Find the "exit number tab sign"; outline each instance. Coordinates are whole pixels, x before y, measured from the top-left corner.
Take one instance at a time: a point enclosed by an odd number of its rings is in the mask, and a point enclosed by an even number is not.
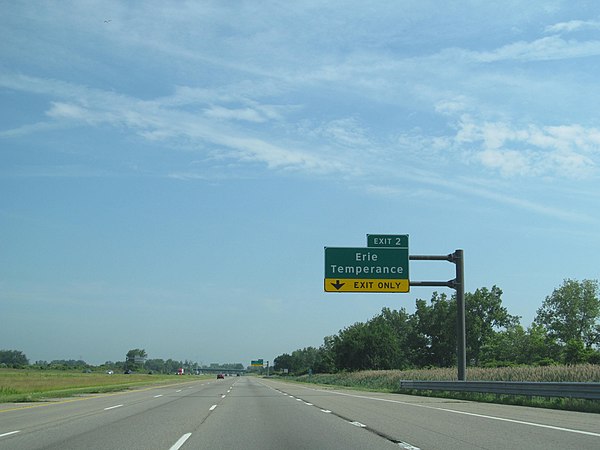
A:
[[[407,235],[399,235],[377,234],[367,234],[367,247],[381,247],[400,248],[404,248],[408,249],[409,245],[408,246],[409,236]]]

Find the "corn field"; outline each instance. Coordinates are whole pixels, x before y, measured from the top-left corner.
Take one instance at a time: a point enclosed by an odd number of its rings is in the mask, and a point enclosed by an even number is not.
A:
[[[473,367],[467,369],[467,381],[518,381],[541,382],[600,382],[600,365],[584,364],[569,366],[524,366],[493,368],[485,368]],[[394,390],[398,387],[399,381],[406,380],[433,381],[448,381],[457,380],[457,368],[435,368],[433,369],[409,370],[402,371],[396,370],[349,372],[334,374],[320,374],[310,375],[310,381],[322,384],[328,384],[376,389]],[[307,381],[309,376],[305,374],[300,380]]]

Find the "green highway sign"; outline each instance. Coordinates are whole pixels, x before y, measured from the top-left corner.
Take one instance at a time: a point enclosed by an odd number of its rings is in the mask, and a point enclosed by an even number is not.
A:
[[[371,247],[363,248],[335,247],[325,247],[325,292],[409,292],[409,261],[408,248]]]
[[[408,248],[409,235],[381,235],[367,234],[367,247],[381,247],[404,248]]]
[[[263,359],[258,359],[260,360],[255,360],[251,361],[251,366],[255,366],[262,367],[264,366]]]

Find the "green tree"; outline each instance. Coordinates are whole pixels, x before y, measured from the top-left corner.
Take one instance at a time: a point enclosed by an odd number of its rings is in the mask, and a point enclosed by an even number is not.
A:
[[[600,315],[600,305],[598,280],[584,280],[580,282],[576,280],[566,279],[560,287],[554,290],[552,294],[546,298],[541,307],[537,310],[536,323],[543,326],[549,335],[565,346],[569,341],[581,341],[587,349],[600,344],[600,326],[598,322]]]
[[[456,302],[449,300],[446,294],[434,292],[429,305],[423,300],[417,298],[414,316],[415,337],[420,341],[422,346],[421,353],[416,359],[419,366],[449,367],[456,364]]]
[[[456,364],[457,326],[457,315],[456,294],[449,298],[446,294],[434,292],[429,304],[419,298],[416,302],[416,310],[406,329],[411,337],[409,343],[412,349],[411,356],[414,364],[421,367],[425,366],[448,367]],[[473,293],[465,293],[465,309],[467,361],[473,365],[480,365],[482,358],[482,349],[492,343],[497,332],[504,328],[509,327],[518,323],[518,317],[509,315],[501,300],[502,290],[494,285],[491,289],[483,288],[478,289]]]
[[[388,308],[383,308],[381,313],[367,322],[367,345],[368,352],[366,356],[368,361],[369,367],[376,370],[399,369],[405,368],[409,366],[409,351],[407,347],[407,341],[409,333],[409,324],[408,320],[409,316],[404,309],[396,310],[392,310]]]
[[[408,332],[406,338],[406,351],[405,353],[408,360],[408,365],[412,367],[424,367],[430,364],[429,360],[430,354],[428,346],[431,343],[429,337],[422,332],[422,316],[416,313],[409,316],[407,324]],[[421,299],[420,302],[425,303]]]
[[[281,372],[286,369],[290,372],[292,372],[293,363],[293,359],[291,355],[286,353],[275,357],[273,365],[275,371]]]
[[[335,363],[333,347],[334,340],[334,336],[325,336],[323,344],[319,348],[318,360],[315,365],[314,370],[315,373],[331,373],[335,371]]]
[[[15,350],[0,350],[0,364],[10,367],[17,368],[21,368],[28,365],[29,361],[25,354],[21,351]]]
[[[566,342],[564,347],[563,358],[563,362],[568,365],[573,365],[582,363],[586,361],[587,357],[586,350],[584,344],[581,340],[573,339]]]
[[[183,363],[180,361],[173,360],[170,358],[165,361],[164,368],[164,373],[169,373],[173,374],[178,372],[176,371],[183,366]]]
[[[292,352],[292,371],[299,374],[302,373],[307,373],[310,369],[314,369],[315,366],[319,358],[318,349],[314,347],[310,346],[302,349],[299,349]]]
[[[364,345],[365,352],[363,356],[367,368],[375,370],[385,370],[394,368],[398,364],[399,356],[399,352],[398,339],[391,326],[386,322],[384,317],[380,316],[376,316],[366,324],[366,332],[363,338],[365,340]]]
[[[85,361],[81,360],[74,360],[52,360],[49,364],[49,368],[59,370],[75,370],[88,369],[89,365]]]
[[[496,367],[497,366],[505,366],[522,363],[522,359],[524,358],[523,351],[527,337],[525,329],[519,324],[494,334],[481,348],[481,355],[480,364],[484,366]]]
[[[481,353],[481,365],[488,366],[503,366],[515,364],[520,365],[527,365],[551,364],[559,361],[561,349],[554,339],[548,336],[545,330],[541,325],[533,324],[526,331],[520,324],[516,323],[510,325],[505,329],[494,334],[482,348]]]
[[[523,351],[524,359],[520,363],[524,364],[543,365],[554,364],[560,360],[560,354],[561,350],[560,346],[554,337],[548,334],[545,328],[539,324],[533,323],[527,330],[525,345]]]
[[[135,348],[137,349],[132,349],[127,352],[126,357],[126,370],[130,370],[134,371],[142,369],[148,355],[144,349]]]
[[[148,371],[149,371],[157,373],[165,373],[165,361],[162,359],[147,359],[144,364],[144,368]]]
[[[519,317],[510,315],[505,307],[503,307],[501,297],[502,291],[498,286],[493,286],[490,291],[485,287],[476,290],[474,293],[465,293],[466,346],[467,356],[467,360],[476,366],[480,364],[481,352],[483,347],[493,338],[500,328],[504,328],[518,324]]]
[[[366,337],[368,333],[366,323],[358,322],[341,330],[335,337],[332,345],[334,354],[335,367],[339,370],[350,370],[350,371],[370,369],[367,360],[365,356],[368,350]]]
[[[396,311],[384,307],[381,313],[365,323],[357,323],[340,331],[338,335],[330,339],[328,343],[328,350],[330,357],[338,370],[379,370],[404,368],[409,365],[409,351],[407,342],[409,335],[409,316],[404,310]]]

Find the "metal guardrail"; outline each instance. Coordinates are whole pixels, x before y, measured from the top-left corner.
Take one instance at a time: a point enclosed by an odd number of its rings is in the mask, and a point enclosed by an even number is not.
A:
[[[486,393],[531,396],[577,398],[595,400],[600,400],[600,383],[580,382],[512,382],[490,381],[401,381],[399,388],[404,389],[420,390],[465,392]]]

